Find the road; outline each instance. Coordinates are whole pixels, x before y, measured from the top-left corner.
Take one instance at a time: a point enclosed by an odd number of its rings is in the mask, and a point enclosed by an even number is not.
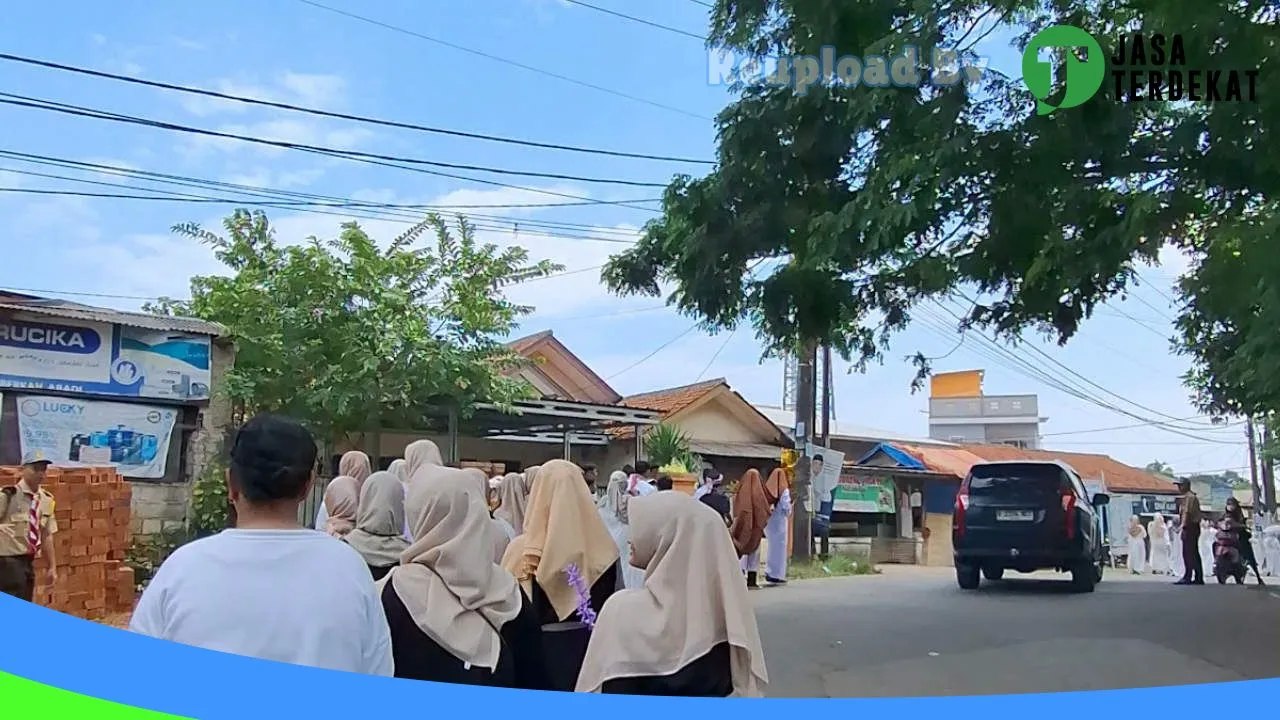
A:
[[[769,697],[876,697],[962,695],[1114,689],[1266,678],[1280,675],[1280,587],[1258,590],[1235,586],[1173,587],[1168,579],[1134,578],[1113,571],[1093,594],[1072,594],[1055,573],[1018,576],[968,592],[958,590],[951,569],[887,567],[881,575],[804,581],[752,591],[770,678]]]

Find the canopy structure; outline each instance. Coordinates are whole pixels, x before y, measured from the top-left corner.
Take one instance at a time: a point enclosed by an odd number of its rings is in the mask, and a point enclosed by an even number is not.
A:
[[[478,404],[470,418],[460,418],[456,412],[441,408],[431,414],[433,420],[438,420],[447,429],[448,447],[442,448],[450,462],[458,457],[458,438],[463,435],[493,440],[563,444],[566,460],[573,445],[609,445],[608,430],[621,427],[634,427],[637,441],[637,458],[640,457],[642,428],[659,424],[661,417],[659,412],[614,405],[605,405],[553,399],[515,401],[506,409],[487,403]]]

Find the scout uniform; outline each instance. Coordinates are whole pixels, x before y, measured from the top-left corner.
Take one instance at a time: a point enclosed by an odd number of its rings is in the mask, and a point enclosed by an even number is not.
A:
[[[34,562],[40,551],[45,535],[51,536],[58,531],[54,514],[55,504],[53,496],[43,487],[33,493],[23,479],[18,484],[0,488],[0,592],[31,602],[34,598],[35,578]],[[49,463],[40,452],[23,457],[23,464]]]

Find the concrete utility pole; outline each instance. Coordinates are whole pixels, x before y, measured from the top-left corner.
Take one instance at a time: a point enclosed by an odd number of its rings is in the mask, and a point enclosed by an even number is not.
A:
[[[815,396],[815,367],[817,356],[817,342],[806,342],[801,351],[798,370],[796,402],[795,441],[800,456],[795,471],[795,484],[793,489],[792,560],[808,561],[812,556],[811,537],[811,459],[807,453],[808,446],[814,435]]]
[[[1273,460],[1270,453],[1273,443],[1272,426],[1265,420],[1262,425],[1261,436],[1261,445],[1259,449],[1261,464],[1262,489],[1266,511],[1273,514],[1276,506],[1276,492]]]
[[[1262,503],[1258,469],[1258,460],[1256,444],[1256,435],[1252,417],[1246,419],[1246,430],[1249,459],[1250,481],[1254,514],[1257,518]]]

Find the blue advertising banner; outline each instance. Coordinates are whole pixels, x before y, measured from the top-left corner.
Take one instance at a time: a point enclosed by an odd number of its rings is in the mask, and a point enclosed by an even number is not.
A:
[[[61,397],[23,396],[17,399],[18,418],[21,452],[40,451],[57,466],[71,465],[114,466],[121,475],[128,478],[159,479],[164,477],[169,446],[177,415],[177,409],[126,403],[73,400]]]
[[[210,338],[204,335],[159,331],[109,324],[67,320],[18,313],[10,317],[0,318],[0,387],[185,401],[208,400],[210,393]]]

